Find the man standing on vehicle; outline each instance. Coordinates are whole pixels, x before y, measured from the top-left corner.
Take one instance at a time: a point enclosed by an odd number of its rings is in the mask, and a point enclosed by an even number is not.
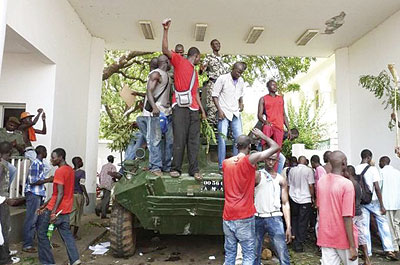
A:
[[[172,126],[172,112],[170,99],[171,87],[171,83],[168,74],[169,61],[167,56],[161,55],[158,59],[158,68],[150,72],[147,84],[147,91],[142,116],[147,118],[147,136],[146,134],[147,145],[149,149],[149,168],[152,173],[157,176],[162,176],[162,171],[169,172],[171,167],[173,141]],[[162,117],[165,121],[165,128],[161,128],[160,123]],[[163,146],[165,150],[161,150]],[[165,140],[164,144],[161,143]]]
[[[232,72],[219,76],[213,87],[212,96],[214,103],[218,111],[218,160],[220,172],[222,169],[222,162],[225,158],[226,154],[226,146],[225,139],[228,135],[228,128],[230,127],[235,142],[242,133],[242,125],[240,115],[240,113],[243,109],[244,80],[240,77],[244,70],[244,65],[237,61],[233,66]],[[234,143],[233,146],[233,155],[236,156],[238,151]]]
[[[258,108],[258,117],[259,121],[263,123],[263,133],[274,140],[279,146],[283,146],[282,145],[284,134],[284,125],[286,126],[288,134],[288,138],[291,139],[291,133],[289,123],[285,113],[283,97],[277,94],[277,85],[276,81],[271,79],[267,82],[268,94],[260,98]],[[278,164],[275,165],[275,170],[279,169],[278,168]],[[262,140],[263,149],[265,144]]]
[[[223,161],[222,170],[223,168],[224,191],[225,201],[223,215],[223,229],[225,237],[225,265],[234,265],[237,252],[237,244],[241,244],[243,256],[243,265],[253,265],[255,258],[255,246],[256,242],[255,227],[255,219],[254,215],[256,211],[254,204],[254,192],[257,162],[263,161],[279,150],[279,146],[270,138],[264,135],[260,130],[255,128],[251,131],[255,136],[260,138],[267,142],[268,148],[261,152],[253,153],[249,155],[251,148],[251,140],[249,136],[242,135],[238,137],[237,146],[239,154]]]
[[[218,126],[218,116],[217,112],[218,110],[214,103],[212,93],[214,85],[219,77],[224,74],[228,73],[229,69],[228,69],[223,62],[222,57],[219,52],[221,47],[220,43],[217,39],[213,39],[210,43],[212,49],[212,53],[206,56],[200,68],[200,74],[205,71],[208,77],[208,81],[206,87],[206,95],[204,95],[206,98],[206,104],[207,118],[210,124],[214,126]]]
[[[168,31],[171,23],[171,19],[166,19],[162,24],[164,29],[163,33],[162,48],[162,52],[170,59],[174,69],[174,78],[175,92],[172,99],[173,115],[173,132],[174,138],[172,167],[170,173],[171,177],[180,177],[184,152],[187,146],[187,155],[189,162],[189,175],[194,177],[197,181],[203,179],[199,171],[197,158],[200,142],[200,126],[199,111],[201,111],[202,119],[206,119],[206,115],[201,103],[200,97],[198,91],[199,82],[198,81],[198,75],[195,66],[199,64],[200,60],[200,52],[196,47],[192,47],[188,50],[187,59],[180,55],[169,50],[168,45]]]

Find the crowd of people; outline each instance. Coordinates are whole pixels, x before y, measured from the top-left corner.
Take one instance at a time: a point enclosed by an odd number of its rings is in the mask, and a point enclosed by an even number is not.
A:
[[[17,251],[11,251],[9,247],[10,215],[9,206],[18,206],[25,203],[26,207],[25,221],[23,227],[23,244],[22,251],[29,253],[38,253],[40,264],[55,264],[52,249],[50,228],[52,223],[53,229],[57,229],[66,247],[70,264],[80,264],[79,255],[75,243],[78,238],[78,231],[85,202],[89,205],[89,198],[85,186],[85,172],[82,168],[84,163],[81,157],[72,157],[73,168],[66,163],[66,151],[61,148],[54,149],[51,153],[51,165],[57,169],[52,174],[50,164],[46,161],[47,155],[47,150],[45,146],[39,145],[34,148],[32,142],[36,141],[36,134],[46,134],[46,116],[43,109],[38,109],[36,117],[26,112],[21,113],[20,117],[9,117],[4,128],[0,128],[0,260],[0,264],[12,264],[17,263],[21,260],[15,256]],[[15,178],[17,171],[16,166],[11,163],[11,158],[18,159],[26,158],[29,162],[29,168],[24,189],[25,194],[18,194],[17,198],[10,198],[10,187]],[[45,185],[53,182],[53,192],[49,199],[45,201],[47,195]],[[41,117],[43,126],[41,130],[33,128]],[[37,248],[33,247],[35,235],[37,239]]]
[[[125,153],[125,159],[134,160],[137,149],[146,145],[149,151],[149,171],[158,177],[168,172],[171,177],[179,178],[182,173],[183,158],[186,149],[189,165],[188,174],[198,180],[202,179],[197,160],[200,143],[200,119],[206,120],[218,131],[218,166],[223,178],[225,200],[223,214],[223,230],[225,237],[225,265],[233,265],[236,261],[239,243],[243,257],[243,265],[260,265],[264,236],[268,235],[280,264],[291,264],[288,249],[289,243],[295,252],[303,252],[310,228],[315,232],[317,245],[322,251],[322,265],[358,264],[358,248],[362,251],[364,263],[369,265],[372,253],[371,236],[371,215],[376,222],[383,249],[388,259],[396,260],[400,242],[400,195],[396,190],[400,183],[400,172],[390,165],[390,159],[386,156],[379,158],[379,170],[372,161],[372,152],[366,149],[361,152],[361,163],[355,167],[348,165],[345,154],[339,151],[324,153],[323,166],[318,155],[311,156],[310,161],[304,156],[287,158],[280,152],[284,139],[294,140],[300,133],[291,127],[285,113],[283,97],[277,92],[277,83],[271,79],[266,85],[269,92],[259,100],[257,117],[258,123],[248,136],[243,135],[241,116],[243,109],[244,81],[241,76],[248,66],[242,62],[236,62],[229,71],[225,65],[219,52],[222,44],[216,39],[211,41],[212,53],[200,62],[200,51],[192,46],[185,55],[184,46],[178,43],[172,52],[167,44],[171,19],[163,21],[162,55],[151,60],[146,93],[142,113],[135,122],[140,131],[135,133]],[[23,112],[20,117],[10,117],[4,129],[0,127],[0,264],[18,263],[9,250],[9,206],[16,206],[26,201],[27,210],[24,231],[23,252],[38,253],[41,264],[55,264],[51,248],[50,223],[55,226],[63,239],[71,265],[80,264],[79,255],[75,244],[85,203],[89,205],[89,199],[85,186],[85,174],[82,157],[72,158],[73,168],[66,163],[66,151],[59,147],[51,152],[51,164],[57,168],[53,176],[49,177],[50,166],[46,163],[47,151],[44,146],[33,147],[32,142],[36,140],[36,134],[46,134],[46,115],[40,108],[36,116]],[[31,161],[25,188],[25,200],[9,199],[9,188],[16,174],[16,167],[10,163],[10,156],[23,156]],[[100,173],[100,187],[103,191],[102,201],[95,210],[103,218],[107,218],[112,184],[118,174],[113,156],[109,156]],[[226,141],[230,131],[234,143],[231,157],[226,159]],[[208,77],[200,93],[197,65]],[[45,183],[53,183],[53,192],[50,199],[45,202]],[[41,116],[44,127],[40,130],[34,128]],[[38,250],[33,245],[35,233],[38,240]]]

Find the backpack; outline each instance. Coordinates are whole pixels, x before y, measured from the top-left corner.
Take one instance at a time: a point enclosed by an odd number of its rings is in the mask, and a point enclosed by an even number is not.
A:
[[[195,75],[195,70],[194,68],[191,80],[189,89],[185,91],[179,91],[175,90],[175,93],[176,101],[179,107],[190,107],[192,103],[192,96],[191,92],[195,82],[196,73]]]
[[[361,204],[367,204],[371,203],[372,199],[373,192],[370,189],[368,185],[365,180],[365,178],[364,176],[368,169],[369,169],[370,165],[367,165],[358,177],[359,177],[359,179],[358,181],[361,188]]]

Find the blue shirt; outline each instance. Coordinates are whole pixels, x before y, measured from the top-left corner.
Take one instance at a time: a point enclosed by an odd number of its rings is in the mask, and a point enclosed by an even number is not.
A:
[[[46,196],[45,192],[46,192],[44,184],[40,185],[30,185],[40,180],[44,180],[45,178],[44,170],[44,166],[43,162],[38,159],[35,159],[31,165],[29,170],[29,174],[26,181],[25,192],[30,192],[36,195],[44,197]]]

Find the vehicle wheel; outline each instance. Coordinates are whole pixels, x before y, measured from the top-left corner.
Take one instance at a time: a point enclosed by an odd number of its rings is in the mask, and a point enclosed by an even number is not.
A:
[[[118,203],[114,201],[114,203],[111,215],[110,226],[110,236],[111,248],[114,257],[120,258],[124,258],[132,256],[135,252],[136,246],[136,232],[133,226],[133,217],[132,213],[127,210]]]

